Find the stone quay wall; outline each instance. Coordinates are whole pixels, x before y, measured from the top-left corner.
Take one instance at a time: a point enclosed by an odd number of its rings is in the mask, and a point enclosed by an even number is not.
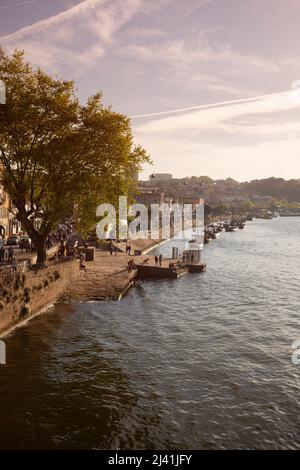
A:
[[[73,282],[77,277],[79,273],[79,264],[77,259],[59,263],[54,263],[43,269],[14,273],[0,273],[0,334],[2,334],[18,324],[26,320],[50,304],[54,302],[65,293],[69,284]]]

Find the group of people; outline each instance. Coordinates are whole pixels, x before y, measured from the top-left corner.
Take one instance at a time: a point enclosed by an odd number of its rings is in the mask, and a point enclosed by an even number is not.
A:
[[[156,265],[162,266],[162,254],[158,255],[160,256],[155,255],[154,262],[155,260],[155,265],[158,266]]]
[[[58,250],[54,257],[57,259],[66,256],[79,256],[79,242],[77,241],[71,240],[72,230],[74,228],[70,224],[66,225],[60,225],[57,230],[49,234],[45,243],[45,247],[48,251],[59,242]],[[5,248],[3,242],[0,246],[0,264],[9,264],[13,272],[18,270],[18,259],[15,253],[15,249],[19,250],[21,254],[24,250],[28,253],[35,253],[36,250],[32,241],[25,232],[20,232],[17,236],[28,239],[27,243],[14,248],[11,246]],[[81,264],[83,267],[83,260],[81,260]],[[28,261],[29,264],[32,261]]]
[[[0,248],[0,263],[8,262],[6,263],[11,264],[15,258],[14,255],[14,250],[12,246],[9,247],[6,251],[2,245]]]
[[[2,245],[0,248],[0,263],[6,263],[9,265],[10,265],[12,272],[17,272],[18,268],[18,262],[15,256],[14,255],[14,249],[10,246],[6,251]]]
[[[77,256],[79,252],[79,241],[77,240],[76,239],[75,243],[71,240],[62,239],[60,242],[58,252],[58,257],[61,258],[67,256]]]
[[[194,253],[192,252],[184,252],[182,256],[182,261],[185,262],[189,262],[193,263],[194,261]]]
[[[136,265],[133,260],[134,259],[130,259],[127,264],[127,268],[128,272],[130,272],[135,269],[136,269]]]
[[[117,256],[118,248],[114,245],[111,243],[109,247],[110,255],[113,255],[114,252],[115,256]]]
[[[118,248],[118,247],[111,242],[110,243],[109,247],[110,255],[111,255],[115,254],[113,255],[117,256]],[[130,244],[126,244],[125,250],[127,255],[131,256],[131,254],[132,248]]]
[[[175,262],[171,262],[170,260],[169,264],[169,268],[171,269],[173,268],[177,268],[181,266],[181,262],[179,261]]]
[[[63,240],[65,241],[72,235],[73,231],[73,226],[70,224],[66,224],[68,225],[59,225],[59,226],[55,234],[51,236],[55,238],[56,242],[60,242]]]
[[[75,243],[73,238],[69,238],[71,234],[71,233],[64,232],[61,238],[57,255],[58,258],[62,258],[66,256],[68,257],[72,256],[77,257],[78,260],[79,258],[80,265],[80,269],[86,271],[86,267],[84,263],[85,259],[85,256],[82,250],[80,249],[79,244],[79,240],[75,240]],[[88,247],[88,243],[85,243],[84,246],[86,248]]]

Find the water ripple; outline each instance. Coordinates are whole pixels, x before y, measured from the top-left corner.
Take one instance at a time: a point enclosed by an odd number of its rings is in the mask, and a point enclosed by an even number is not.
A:
[[[291,364],[291,343],[300,337],[299,245],[300,219],[281,219],[274,221],[257,221],[248,224],[245,230],[233,234],[225,233],[206,248],[204,255],[209,268],[205,274],[184,277],[176,281],[146,282],[138,284],[120,303],[107,302],[72,305],[58,305],[13,333],[7,340],[8,365],[0,369],[0,393],[1,407],[0,448],[86,448],[212,449],[245,448],[258,449],[299,448],[300,407],[298,398],[300,385],[300,368]],[[160,248],[167,254],[170,246]]]

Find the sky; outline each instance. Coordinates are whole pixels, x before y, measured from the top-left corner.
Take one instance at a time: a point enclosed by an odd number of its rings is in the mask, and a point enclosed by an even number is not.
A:
[[[61,0],[0,0],[0,43],[9,53],[15,48],[24,49],[28,60],[33,64],[61,77],[75,80],[78,93],[82,102],[100,89],[103,93],[104,104],[131,117],[135,141],[145,147],[153,161],[153,166],[146,166],[140,178],[147,179],[150,173],[168,172],[177,177],[207,175],[217,179],[231,177],[241,181],[269,177],[300,178],[300,0]]]

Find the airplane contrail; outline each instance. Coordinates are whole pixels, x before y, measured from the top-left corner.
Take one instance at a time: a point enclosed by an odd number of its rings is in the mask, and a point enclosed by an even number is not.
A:
[[[244,103],[256,101],[260,99],[269,98],[277,96],[283,96],[290,93],[290,89],[289,91],[278,92],[252,97],[220,102],[202,105],[195,106],[176,109],[165,111],[160,112],[143,114],[135,115],[130,116],[131,119],[136,119],[161,116],[172,114],[189,111],[197,110],[206,109],[223,106],[235,104]]]
[[[34,3],[41,0],[29,0],[27,1],[20,2],[16,4],[15,4],[0,6],[0,10],[10,8],[21,6]]]
[[[48,28],[64,21],[71,18],[76,17],[91,9],[96,6],[103,4],[105,0],[84,0],[79,3],[68,9],[50,17],[38,21],[28,26],[23,27],[15,32],[7,34],[6,36],[0,36],[0,40],[5,43],[5,42],[10,41],[21,40],[29,34],[35,34]],[[31,1],[39,1],[37,0],[28,0]]]

